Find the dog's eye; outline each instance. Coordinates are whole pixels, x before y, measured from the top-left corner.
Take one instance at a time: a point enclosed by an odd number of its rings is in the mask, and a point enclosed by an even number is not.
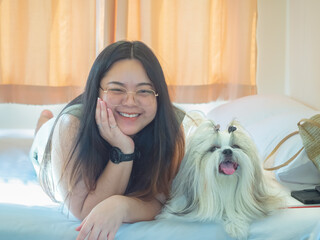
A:
[[[213,152],[217,149],[221,147],[216,146],[212,146],[209,150],[211,152]]]
[[[234,148],[240,148],[240,146],[235,144],[230,147]]]

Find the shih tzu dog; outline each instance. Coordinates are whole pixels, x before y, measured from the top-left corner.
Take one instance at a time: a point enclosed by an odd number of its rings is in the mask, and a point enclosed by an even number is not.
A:
[[[225,131],[220,131],[219,126],[208,120],[204,120],[194,132],[187,142],[187,152],[182,162],[178,173],[173,182],[171,196],[157,219],[180,217],[193,221],[214,221],[222,223],[226,232],[232,237],[239,239],[247,239],[249,232],[249,227],[252,220],[266,216],[282,204],[280,198],[269,193],[266,181],[262,171],[256,147],[252,140],[243,128],[234,120]]]

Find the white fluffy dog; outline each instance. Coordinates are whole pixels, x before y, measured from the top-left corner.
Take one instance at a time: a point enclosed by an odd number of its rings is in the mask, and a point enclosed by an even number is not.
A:
[[[196,221],[215,221],[222,222],[227,233],[232,237],[240,239],[248,238],[250,222],[254,219],[268,215],[274,209],[279,207],[281,202],[278,197],[271,195],[268,191],[255,144],[241,126],[237,122],[232,122],[226,131],[221,132],[218,127],[211,120],[207,120],[201,123],[187,142],[187,152],[182,162],[178,173],[173,182],[171,196],[164,208],[162,212],[157,218],[163,218],[182,217],[189,220]]]

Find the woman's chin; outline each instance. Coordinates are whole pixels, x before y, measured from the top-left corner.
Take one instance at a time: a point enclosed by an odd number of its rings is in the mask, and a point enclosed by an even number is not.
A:
[[[140,131],[142,129],[139,129],[135,127],[123,127],[119,126],[120,130],[126,135],[132,137]]]

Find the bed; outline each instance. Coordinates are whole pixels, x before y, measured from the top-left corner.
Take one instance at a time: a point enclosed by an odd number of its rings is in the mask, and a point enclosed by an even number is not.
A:
[[[38,240],[76,239],[77,233],[74,229],[81,223],[70,214],[69,214],[59,205],[51,201],[43,192],[38,183],[35,171],[28,157],[28,153],[33,139],[33,130],[1,129],[0,137],[0,239],[13,240],[28,239]],[[320,183],[320,175],[305,158],[305,153],[301,153],[297,161],[275,173],[268,173],[276,184],[276,188],[284,197],[288,204],[288,208],[280,209],[273,215],[254,221],[251,226],[249,239],[262,239],[285,240],[289,239],[310,240],[320,239],[320,205],[304,205],[290,197],[290,190],[311,188]],[[284,96],[260,96],[256,95],[239,99],[213,108],[206,112],[207,117],[224,126],[231,120],[235,118],[241,122],[252,136],[256,143],[262,158],[266,156],[280,139],[289,132],[295,130],[297,121],[303,117],[309,117],[319,112]],[[122,224],[116,236],[117,240],[128,239],[171,239],[180,240],[193,239],[214,239],[225,240],[232,239],[225,232],[220,224],[212,222],[186,222],[182,220],[156,220],[131,224]],[[277,155],[273,160],[273,164],[279,164],[300,146],[299,137],[290,141]]]

